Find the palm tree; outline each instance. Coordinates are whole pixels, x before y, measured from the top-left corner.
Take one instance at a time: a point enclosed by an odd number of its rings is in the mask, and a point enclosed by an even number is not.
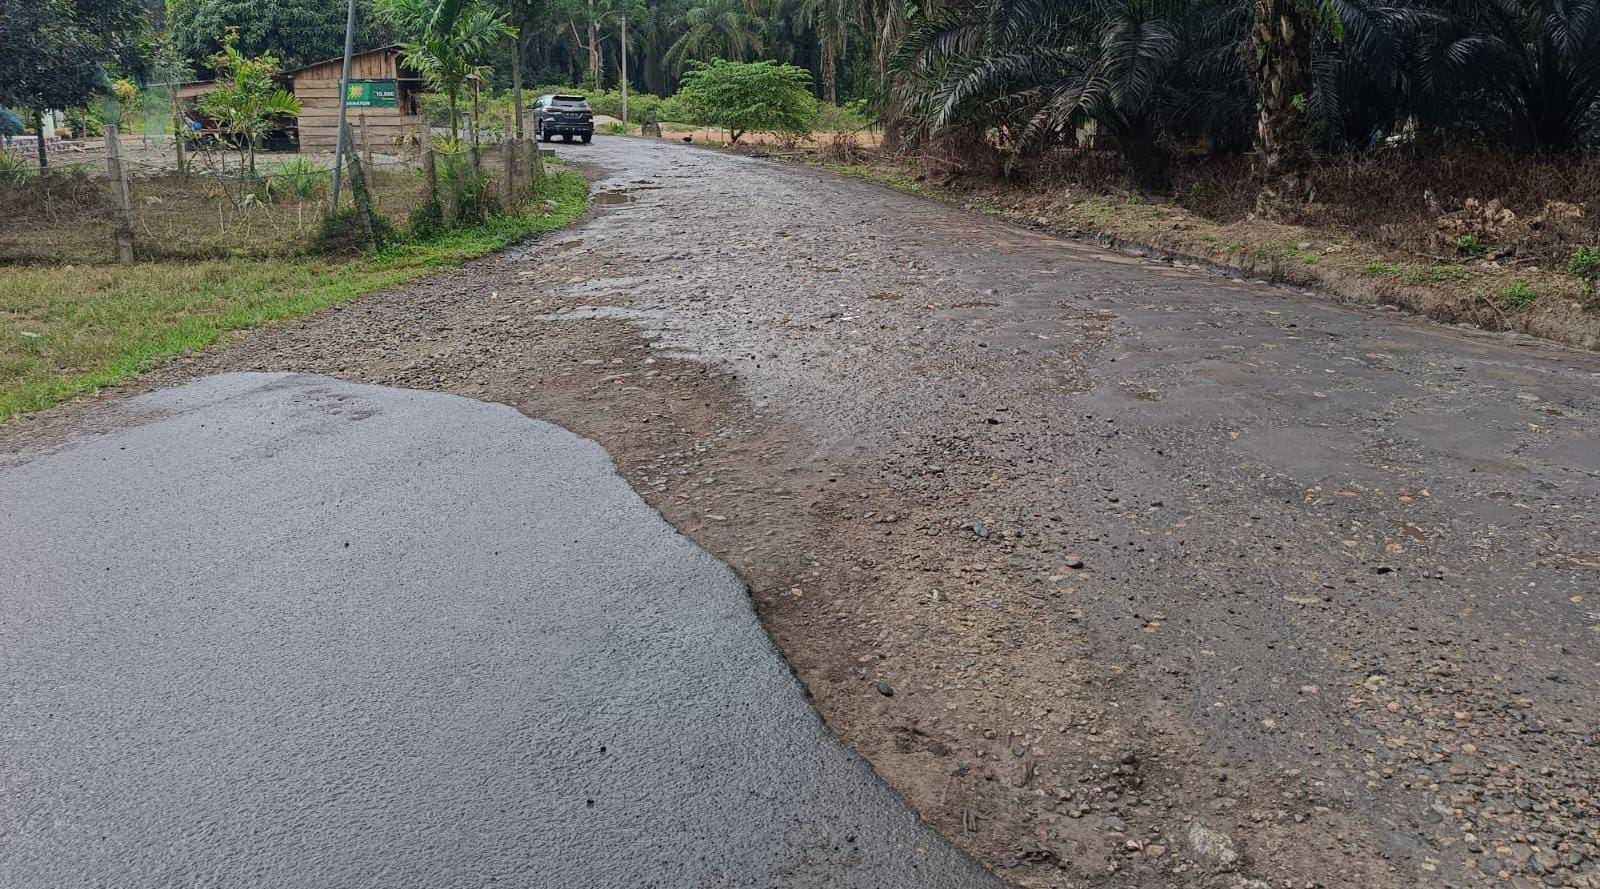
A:
[[[501,41],[517,34],[504,15],[488,6],[481,0],[379,0],[379,13],[398,31],[412,39],[400,43],[404,62],[432,86],[445,92],[448,98],[452,140],[459,140],[460,94],[472,77],[484,71]]]
[[[765,23],[762,17],[743,0],[696,0],[679,21],[682,33],[668,50],[665,61],[673,70],[680,70],[685,62],[691,59],[705,60],[713,58],[744,60],[763,51],[764,45],[761,35]]]
[[[907,40],[895,64],[908,77],[903,87],[914,127],[924,134],[956,123],[997,131],[1012,158],[1055,144],[1074,141],[1087,125],[1114,136],[1137,181],[1151,188],[1165,184],[1171,143],[1181,137],[1200,136],[1222,144],[1238,144],[1247,126],[1251,98],[1237,60],[1246,21],[1239,3],[1178,0],[1095,0],[1068,7],[1045,0],[995,0],[985,10],[957,14],[922,27]]]
[[[211,57],[210,62],[218,73],[219,88],[207,95],[202,103],[206,114],[218,121],[219,128],[237,141],[239,150],[248,155],[248,163],[240,165],[253,177],[256,171],[255,150],[258,143],[276,126],[281,118],[297,116],[301,111],[301,102],[290,92],[277,86],[276,77],[280,70],[276,59],[270,52],[254,58],[247,57],[237,49],[238,33],[236,29],[230,29],[223,39],[222,51]]]
[[[1429,106],[1465,109],[1468,121],[1475,118],[1513,144],[1543,151],[1563,151],[1600,144],[1600,0],[1423,0],[1418,4],[1424,14],[1419,30],[1419,77],[1424,83]],[[1453,122],[1440,119],[1446,128]]]
[[[838,60],[847,52],[848,27],[852,11],[852,0],[803,0],[800,9],[800,24],[813,28],[818,43],[820,75],[823,101],[837,105]]]
[[[1281,215],[1288,206],[1299,202],[1307,193],[1306,183],[1312,160],[1312,134],[1309,111],[1310,105],[1314,19],[1308,0],[1252,0],[1251,45],[1259,108],[1256,140],[1262,186],[1256,199],[1257,212],[1270,217]]]

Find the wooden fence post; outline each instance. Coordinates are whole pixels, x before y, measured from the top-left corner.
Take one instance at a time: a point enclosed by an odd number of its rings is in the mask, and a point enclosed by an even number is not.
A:
[[[185,120],[176,87],[174,85],[173,98],[173,106],[174,122],[173,126],[178,172],[183,175],[188,172],[186,153],[186,139],[188,128],[185,124]]]
[[[505,120],[506,128],[502,144],[503,174],[504,180],[503,187],[507,210],[510,210],[518,195],[517,180],[517,141],[514,134],[514,123],[512,117],[507,116]]]
[[[366,114],[362,113],[357,116],[360,127],[363,162],[369,172],[373,167],[373,163],[369,129]]]
[[[419,120],[419,129],[418,136],[421,149],[420,161],[429,201],[438,201],[438,184],[432,132],[426,120]]]
[[[119,262],[131,265],[134,261],[134,245],[130,188],[125,168],[122,161],[117,124],[109,123],[103,128],[107,151],[108,177],[112,202],[114,230]]]
[[[373,211],[362,164],[353,148],[353,135],[347,122],[339,137],[348,141],[346,154],[351,192],[359,217],[358,223],[362,228],[368,250],[376,250],[379,245],[373,218]]]

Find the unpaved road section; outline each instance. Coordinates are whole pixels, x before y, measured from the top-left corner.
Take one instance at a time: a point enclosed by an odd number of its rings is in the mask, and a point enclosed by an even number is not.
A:
[[[597,445],[503,407],[448,395],[372,387],[307,375],[229,374],[161,391],[97,413],[99,429],[0,471],[0,697],[4,714],[3,790],[0,797],[0,882],[9,889],[72,887],[612,887],[999,887],[999,883],[919,823],[912,811],[827,731],[754,617],[745,588],[733,572],[676,532],[632,492]]]
[[[935,827],[1005,877],[1028,887],[1600,886],[1600,593],[1600,356],[1421,321],[1129,258],[810,170],[675,145],[602,138],[558,151],[592,166],[600,199],[595,218],[567,234],[169,366],[150,386],[222,370],[300,370],[500,401],[599,441],[631,484],[672,523],[744,575],[766,625],[832,727]],[[6,429],[12,441],[50,441],[83,410],[74,406]]]

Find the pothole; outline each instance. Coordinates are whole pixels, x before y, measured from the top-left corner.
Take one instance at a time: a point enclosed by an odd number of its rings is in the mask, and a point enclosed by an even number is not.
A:
[[[598,206],[619,206],[633,203],[636,199],[629,191],[620,189],[599,192],[593,198],[593,203]]]

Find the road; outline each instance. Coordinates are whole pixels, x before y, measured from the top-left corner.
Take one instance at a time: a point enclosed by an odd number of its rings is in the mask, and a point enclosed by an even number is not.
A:
[[[1006,878],[1024,886],[1600,886],[1600,583],[1600,357],[1117,254],[828,173],[687,146],[604,137],[556,150],[596,176],[597,213],[573,231],[304,322],[254,334],[156,373],[152,387],[227,370],[295,370],[508,403],[601,443],[634,488],[674,526],[733,567],[751,587],[761,620],[828,721],[931,825]],[[48,438],[68,415],[27,432]]]
[[[0,881],[9,889],[68,887],[618,887],[999,887],[975,864],[936,838],[861,760],[828,734],[755,619],[744,586],[730,570],[675,532],[624,484],[599,446],[506,408],[449,395],[365,386],[309,375],[227,374],[160,391],[96,414],[103,433],[80,435],[0,472],[0,684],[5,741],[0,816]]]
[[[915,515],[905,533],[939,533],[946,577],[974,554],[1005,550],[973,590],[992,585],[996,567],[1083,633],[1054,639],[1040,626],[1014,633],[1016,645],[1088,644],[1069,658],[1119,675],[1107,703],[1150,710],[1148,720],[1195,734],[1209,759],[1188,763],[1184,783],[1236,762],[1295,779],[1279,798],[1321,797],[1368,835],[1302,875],[1338,885],[1328,869],[1375,854],[1400,866],[1385,879],[1597,885],[1600,842],[1600,356],[1466,330],[1117,255],[863,185],[759,161],[607,141],[590,152],[562,151],[613,171],[599,188],[628,190],[638,202],[615,209],[584,231],[582,246],[618,269],[566,288],[568,300],[626,287],[625,305],[568,313],[623,317],[643,327],[659,348],[729,367],[745,397],[803,430],[815,447],[864,466],[893,490],[889,508]],[[955,677],[933,657],[899,672],[940,677],[934,697],[985,677],[982,663]],[[1266,872],[1316,840],[1257,841]],[[1278,803],[1246,794],[1241,806],[1271,813]],[[1234,818],[1238,831],[1260,835],[1259,818]],[[949,524],[983,524],[983,539]]]

